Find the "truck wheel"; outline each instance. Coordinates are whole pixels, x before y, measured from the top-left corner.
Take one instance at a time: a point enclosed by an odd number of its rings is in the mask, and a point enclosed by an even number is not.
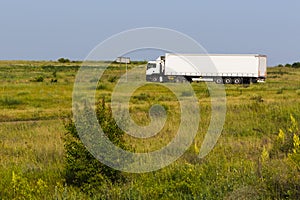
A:
[[[153,76],[152,78],[152,82],[158,82],[158,77],[157,76]]]
[[[188,81],[184,76],[182,79],[182,83],[187,83]]]
[[[179,83],[183,81],[179,78],[181,77],[176,77],[175,80],[176,83]]]
[[[226,83],[224,84],[231,84],[232,83],[232,79],[230,78],[225,78],[224,82]]]
[[[241,79],[239,78],[235,78],[234,80],[234,84],[241,84]]]
[[[218,78],[214,81],[218,84],[223,84],[223,79],[222,78]]]

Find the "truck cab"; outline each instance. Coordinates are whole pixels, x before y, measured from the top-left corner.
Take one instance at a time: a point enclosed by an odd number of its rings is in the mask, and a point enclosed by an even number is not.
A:
[[[160,56],[154,61],[149,61],[147,64],[146,75],[146,79],[147,81],[158,82],[163,82],[163,77],[165,64],[164,63],[165,56]]]

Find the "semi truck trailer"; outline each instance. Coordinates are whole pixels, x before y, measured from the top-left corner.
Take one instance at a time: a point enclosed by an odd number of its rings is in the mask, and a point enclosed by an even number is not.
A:
[[[264,82],[266,78],[267,68],[267,56],[256,54],[179,54],[167,53],[163,56],[159,56],[155,61],[150,61],[147,63],[146,76],[146,80],[150,82],[183,82],[187,81],[192,82],[198,82],[203,81],[210,82],[214,82],[218,84],[247,84],[260,82]]]

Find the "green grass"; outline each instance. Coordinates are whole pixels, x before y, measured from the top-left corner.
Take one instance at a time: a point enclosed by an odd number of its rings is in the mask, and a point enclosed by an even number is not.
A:
[[[196,158],[209,125],[211,113],[211,99],[205,83],[193,83],[192,85],[199,100],[201,119],[198,132],[193,144],[183,156],[171,165],[155,172],[140,174],[125,174],[127,180],[124,184],[107,185],[96,195],[100,198],[113,199],[245,199],[270,199],[297,198],[295,191],[300,191],[299,164],[293,163],[288,155],[283,154],[277,157],[271,157],[266,161],[262,161],[262,155],[265,150],[271,155],[279,130],[283,129],[286,133],[291,125],[290,115],[294,116],[298,123],[300,119],[300,69],[284,68],[269,68],[267,82],[260,84],[252,84],[248,87],[233,85],[226,85],[227,110],[226,119],[222,133],[215,147],[205,159]],[[29,199],[42,199],[64,198],[85,199],[89,198],[79,189],[64,185],[64,155],[63,138],[65,132],[62,119],[71,115],[72,93],[74,80],[81,63],[62,63],[46,61],[0,61],[0,68],[0,178],[0,199]],[[153,104],[160,103],[167,110],[168,118],[165,127],[154,137],[146,139],[139,139],[129,136],[125,137],[126,142],[133,147],[134,152],[147,152],[160,149],[174,139],[180,120],[179,106],[175,96],[166,88],[162,86],[147,84],[134,92],[131,98],[130,105],[131,116],[137,124],[146,125],[150,123],[149,109]],[[106,100],[110,100],[112,91],[117,83],[120,74],[124,73],[124,67],[120,69],[118,64],[112,64],[104,74],[97,87],[96,97],[105,96]],[[35,78],[40,76],[44,78],[42,82],[32,82]],[[184,91],[180,97],[187,97],[192,94]],[[50,82],[53,78],[57,79],[56,83]]]
[[[1,196],[10,199],[13,191],[12,180],[12,173],[20,174],[27,178],[28,187],[34,188],[36,182],[40,179],[46,182],[49,191],[54,191],[57,183],[62,181],[63,170],[64,162],[62,158],[64,154],[62,136],[63,138],[64,129],[61,122],[57,120],[48,120],[46,121],[11,122],[5,122],[0,124],[0,136],[1,140],[0,144],[1,148],[0,154],[1,160],[0,170],[1,176],[0,186],[1,190]]]

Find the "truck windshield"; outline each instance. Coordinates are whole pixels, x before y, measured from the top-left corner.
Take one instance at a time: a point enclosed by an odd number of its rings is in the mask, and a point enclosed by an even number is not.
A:
[[[154,63],[148,63],[147,65],[147,69],[154,68],[156,68],[156,64]]]

